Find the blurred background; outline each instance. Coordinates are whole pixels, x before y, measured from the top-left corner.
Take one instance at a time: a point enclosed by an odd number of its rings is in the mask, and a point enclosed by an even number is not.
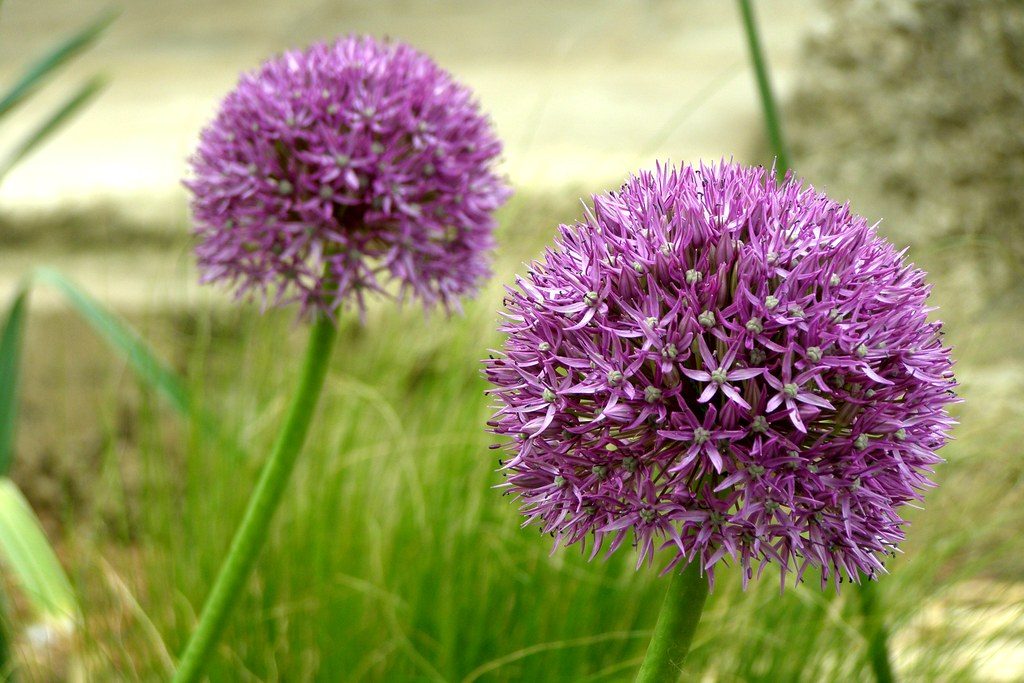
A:
[[[661,160],[772,162],[739,16],[734,3],[711,0],[403,1],[174,2],[127,2],[102,36],[0,125],[0,158],[93,74],[107,77],[99,94],[0,179],[0,301],[6,302],[32,267],[53,265],[132,324],[246,452],[260,456],[279,422],[303,337],[290,311],[262,316],[252,307],[229,306],[222,291],[197,287],[183,174],[200,130],[241,73],[275,52],[352,32],[394,37],[415,45],[474,88],[506,145],[503,167],[518,195],[502,212],[495,280],[461,318],[446,321],[377,305],[363,328],[347,320],[319,425],[252,585],[219,654],[212,680],[617,680],[628,677],[642,653],[662,592],[654,570],[633,571],[629,556],[589,564],[570,551],[548,556],[549,540],[518,529],[519,513],[498,494],[478,360],[501,341],[494,330],[501,285],[539,253],[559,224],[580,216],[579,198],[617,186],[629,172]],[[962,382],[961,424],[923,511],[911,511],[905,554],[878,586],[898,674],[908,680],[1024,681],[1024,489],[1020,278],[1024,244],[1024,6],[1017,0],[859,0],[804,2],[758,0],[755,4],[796,172],[867,217],[930,273]],[[50,289],[32,293],[12,477],[42,520],[82,605],[83,624],[69,632],[41,632],[30,606],[11,585],[14,649],[28,680],[159,679],[187,636],[258,470],[259,458],[240,461],[175,413]],[[728,576],[711,599],[690,665],[707,680],[868,680],[857,603],[805,585],[780,597],[774,579],[743,595]],[[35,58],[112,7],[100,1],[5,0],[0,8],[0,86],[6,89]]]
[[[100,71],[110,79],[102,96],[45,146],[10,173],[0,188],[0,202],[6,213],[78,212],[100,209],[155,240],[187,229],[185,194],[180,181],[199,132],[242,71],[251,70],[270,54],[341,34],[364,32],[406,40],[429,54],[475,89],[506,144],[505,171],[521,191],[556,196],[617,185],[628,171],[658,160],[715,159],[745,154],[759,137],[759,110],[733,5],[719,2],[475,2],[226,2],[131,3],[95,47],[78,59],[3,132],[13,137],[29,128],[80,80]],[[5,2],[0,49],[0,76],[10,82],[28,59],[102,13],[110,4],[102,0],[68,2]],[[762,12],[777,81],[785,90],[791,85],[799,38],[815,20],[810,7],[775,1]],[[116,284],[97,282],[109,295],[128,300],[146,294],[126,283],[150,280],[149,265],[181,280],[177,295],[185,295],[195,281],[191,273],[173,273],[166,258],[125,272],[125,260],[114,256],[109,263],[82,266],[116,271]],[[20,266],[2,268],[5,279]]]

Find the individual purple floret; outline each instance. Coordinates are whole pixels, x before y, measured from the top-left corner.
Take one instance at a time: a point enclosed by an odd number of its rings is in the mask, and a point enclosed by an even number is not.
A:
[[[508,290],[504,350],[485,364],[498,404],[492,430],[511,439],[511,457],[503,463],[508,486],[521,502],[527,524],[537,523],[559,543],[591,544],[591,558],[606,546],[609,553],[632,537],[642,565],[661,547],[672,555],[665,571],[697,560],[713,585],[715,564],[728,559],[742,564],[744,584],[772,561],[801,580],[808,567],[821,567],[823,583],[876,575],[904,537],[899,507],[920,498],[953,422],[946,409],[955,399],[950,350],[942,345],[940,323],[927,321],[925,273],[913,267],[862,218],[789,176],[779,186],[774,171],[726,165],[659,169],[630,178],[620,191],[594,197],[585,222],[561,227],[555,246]]]
[[[407,45],[351,36],[331,44],[316,44],[303,51],[285,52],[244,77],[223,102],[215,119],[202,133],[199,148],[191,160],[193,177],[185,183],[192,192],[201,280],[229,282],[239,296],[255,294],[267,305],[298,301],[305,313],[317,309],[332,315],[354,303],[363,311],[367,292],[383,293],[395,281],[400,297],[414,296],[428,306],[438,303],[451,311],[488,276],[495,210],[507,199],[510,190],[493,169],[502,147],[469,91],[427,57]]]

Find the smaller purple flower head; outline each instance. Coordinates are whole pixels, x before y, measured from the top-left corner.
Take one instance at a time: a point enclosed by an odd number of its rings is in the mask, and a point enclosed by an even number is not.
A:
[[[822,584],[876,576],[904,536],[900,508],[921,497],[953,421],[946,410],[955,399],[950,350],[942,344],[940,323],[929,321],[925,277],[859,216],[789,176],[780,183],[774,172],[726,163],[696,168],[662,166],[629,179],[620,191],[596,196],[584,222],[562,227],[554,247],[506,292],[505,348],[484,364],[498,411],[489,425],[507,439],[506,486],[519,500],[528,523],[536,523],[559,544],[590,544],[592,558],[604,547],[610,554],[630,539],[639,551],[638,566],[662,550],[669,558],[665,571],[697,561],[711,584],[719,561],[741,565],[744,585],[769,564],[778,564],[783,585],[791,572],[799,582],[810,566],[821,569]]]
[[[382,42],[369,37],[350,37],[277,56],[243,78],[222,103],[214,121],[202,132],[199,147],[191,159],[192,177],[185,183],[191,191],[199,265],[203,282],[224,281],[240,296],[256,294],[265,305],[298,301],[304,312],[321,311],[331,316],[353,304],[363,311],[367,292],[386,293],[393,284],[400,298],[415,297],[428,307],[438,303],[447,310],[458,309],[460,297],[473,294],[488,274],[495,210],[510,196],[506,183],[493,171],[502,147],[471,93],[425,55],[402,43]]]

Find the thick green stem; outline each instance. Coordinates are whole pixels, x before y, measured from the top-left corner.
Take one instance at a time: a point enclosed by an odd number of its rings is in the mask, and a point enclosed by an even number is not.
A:
[[[876,595],[877,587],[874,581],[865,578],[863,582],[857,589],[858,597],[864,622],[864,634],[868,644],[868,658],[877,683],[891,683],[895,680],[888,650],[888,635],[882,616],[878,613]]]
[[[682,671],[682,666],[688,652],[701,616],[708,592],[707,578],[701,575],[698,563],[691,563],[681,572],[673,572],[647,652],[636,679],[636,683],[666,683],[679,680]]]
[[[762,106],[767,133],[773,151],[776,157],[776,167],[783,173],[791,168],[788,150],[782,130],[780,117],[770,82],[766,58],[761,44],[753,9],[749,0],[738,0]]]
[[[215,583],[210,593],[195,630],[182,656],[174,681],[178,683],[194,683],[202,675],[207,661],[220,636],[230,612],[264,542],[269,524],[285,489],[306,436],[324,381],[336,332],[335,322],[319,314],[312,329],[299,384],[294,394],[281,432],[266,463]]]

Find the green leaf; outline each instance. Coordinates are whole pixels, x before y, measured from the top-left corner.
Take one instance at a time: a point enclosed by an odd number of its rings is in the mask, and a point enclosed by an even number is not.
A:
[[[0,118],[22,102],[43,83],[45,79],[92,44],[107,28],[120,13],[116,10],[108,10],[97,19],[58,45],[36,62],[30,66],[13,87],[0,100]]]
[[[80,109],[98,94],[106,83],[105,77],[96,76],[81,86],[77,91],[55,110],[36,128],[23,139],[0,165],[0,180],[4,177],[14,166],[52,135]]]
[[[79,608],[70,583],[46,538],[40,522],[13,481],[5,477],[0,479],[0,561],[15,580],[35,610],[54,625],[73,628],[79,614]]]
[[[18,408],[18,398],[21,350],[24,334],[25,316],[28,292],[26,288],[22,288],[14,297],[5,319],[3,328],[0,332],[0,476],[6,476],[12,463]]]
[[[12,464],[18,413],[21,353],[28,309],[29,283],[34,282],[54,287],[67,302],[108,345],[116,354],[124,358],[140,380],[165,398],[176,411],[194,420],[205,434],[212,438],[232,457],[244,459],[244,454],[235,441],[224,434],[219,424],[211,415],[197,408],[191,394],[178,374],[158,358],[156,354],[126,322],[104,308],[101,304],[58,271],[50,268],[38,268],[14,297],[8,310],[0,336],[0,476],[6,476]]]
[[[191,412],[191,402],[189,393],[174,371],[161,362],[134,330],[125,322],[106,310],[94,299],[59,272],[49,268],[39,268],[34,273],[35,280],[51,285],[61,293],[76,312],[117,352],[124,357],[138,375],[167,399],[176,410],[187,414]]]
[[[224,434],[218,421],[209,414],[197,408],[188,389],[175,371],[159,360],[155,353],[127,323],[106,309],[98,302],[59,272],[50,268],[39,268],[32,274],[35,280],[52,286],[62,293],[67,301],[115,352],[124,357],[143,382],[151,386],[168,401],[175,410],[195,420],[202,431],[217,442],[232,458],[245,459],[245,454],[235,441]]]

